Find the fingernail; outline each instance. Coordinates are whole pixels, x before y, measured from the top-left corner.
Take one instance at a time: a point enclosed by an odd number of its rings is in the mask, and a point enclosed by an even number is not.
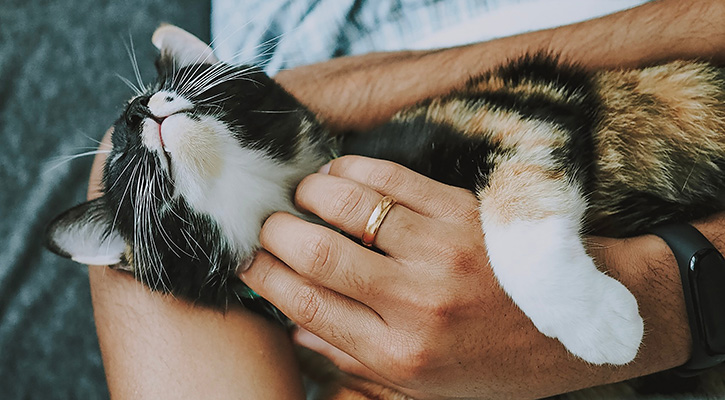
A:
[[[249,257],[248,259],[243,261],[238,267],[237,270],[237,275],[242,274],[247,271],[250,267],[254,259],[254,257]]]
[[[328,162],[328,163],[322,166],[318,171],[318,173],[323,174],[329,174],[331,163],[332,162]]]

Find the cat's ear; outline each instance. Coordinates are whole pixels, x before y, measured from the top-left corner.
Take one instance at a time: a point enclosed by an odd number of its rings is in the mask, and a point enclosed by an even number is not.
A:
[[[119,233],[112,228],[113,221],[107,210],[105,198],[101,197],[81,204],[66,211],[51,222],[46,231],[46,247],[55,253],[80,263],[94,265],[117,265],[122,260],[126,245]]]
[[[154,33],[152,37],[152,42],[161,52],[161,59],[170,58],[173,62],[175,67],[179,68],[194,64],[213,64],[219,62],[218,58],[214,55],[212,49],[208,45],[198,38],[190,33],[178,27],[168,24],[162,24]]]

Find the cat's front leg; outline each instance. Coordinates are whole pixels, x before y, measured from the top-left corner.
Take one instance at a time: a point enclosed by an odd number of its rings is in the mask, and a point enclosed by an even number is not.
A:
[[[487,185],[478,192],[482,224],[492,269],[502,287],[541,332],[560,341],[570,352],[593,364],[625,364],[635,359],[643,334],[643,322],[639,314],[636,299],[621,283],[599,271],[583,246],[580,235],[581,223],[586,207],[586,202],[579,189],[564,173],[548,170],[544,167],[511,160],[500,163],[491,173]]]

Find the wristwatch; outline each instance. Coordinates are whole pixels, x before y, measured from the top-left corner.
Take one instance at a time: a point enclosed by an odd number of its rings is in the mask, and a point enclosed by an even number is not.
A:
[[[718,250],[693,226],[684,223],[657,227],[649,231],[664,240],[673,252],[679,266],[692,340],[692,352],[690,360],[674,370],[679,376],[693,376],[725,361],[725,260]]]

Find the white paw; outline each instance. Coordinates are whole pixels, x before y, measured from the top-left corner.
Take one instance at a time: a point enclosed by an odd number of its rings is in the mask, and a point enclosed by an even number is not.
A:
[[[538,315],[540,321],[532,320],[540,331],[548,336],[556,338],[573,354],[593,364],[609,364],[620,365],[630,363],[637,354],[643,335],[643,321],[639,314],[636,299],[621,283],[597,271],[596,283],[589,280],[588,286],[579,288],[579,293],[568,292],[576,297],[563,296],[560,304],[550,304],[549,307],[560,307],[559,312],[553,312],[548,316]]]
[[[643,321],[639,315],[636,299],[621,283],[599,271],[581,243],[576,222],[559,216],[539,221],[514,223],[506,226],[484,225],[489,256],[493,270],[501,285],[520,309],[530,318],[538,330],[550,337],[558,339],[571,353],[593,364],[625,364],[635,359],[643,334]]]

